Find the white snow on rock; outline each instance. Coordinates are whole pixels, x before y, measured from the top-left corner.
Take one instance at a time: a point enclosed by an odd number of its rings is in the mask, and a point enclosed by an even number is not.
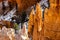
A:
[[[7,13],[7,15],[3,16],[4,15],[0,16],[1,21],[2,20],[10,21],[12,17],[13,17],[15,12],[16,12],[16,8],[14,7],[12,10]]]

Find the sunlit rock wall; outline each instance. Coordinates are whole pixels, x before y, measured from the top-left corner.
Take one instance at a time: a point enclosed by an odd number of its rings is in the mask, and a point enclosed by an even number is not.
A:
[[[50,2],[50,8],[45,10],[44,21],[44,36],[46,40],[48,39],[49,40],[60,40],[60,20],[59,22],[60,18],[60,14],[59,10],[60,12],[59,8],[58,4],[59,6],[59,0],[49,0]]]

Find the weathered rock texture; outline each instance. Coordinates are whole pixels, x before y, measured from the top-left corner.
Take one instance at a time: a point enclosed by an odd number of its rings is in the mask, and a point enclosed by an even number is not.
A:
[[[44,36],[46,39],[47,40],[47,39],[54,40],[60,40],[60,20],[59,22],[60,18],[60,12],[58,11],[60,11],[59,7],[60,3],[59,5],[59,0],[49,0],[50,2],[50,8],[45,10],[44,23]]]
[[[60,3],[59,4],[60,0],[49,0],[50,3],[50,6],[49,9],[45,9],[45,12],[44,12],[44,20],[42,22],[41,11],[35,11],[38,12],[35,14],[34,15],[31,14],[30,16],[30,21],[29,21],[28,31],[30,35],[32,35],[33,36],[33,40],[60,40],[60,8],[59,7],[60,7]],[[37,13],[39,14],[40,13],[40,15],[37,16],[40,16],[40,18],[36,16],[38,18],[34,19],[36,14],[37,15]],[[39,31],[38,29],[41,29],[42,26],[42,30]],[[38,7],[37,8],[39,8],[38,10],[40,9],[39,6],[37,5]],[[34,23],[35,20],[37,21]],[[38,26],[37,24],[39,24]],[[32,12],[33,13],[34,11]],[[40,23],[42,23],[40,24]],[[36,24],[34,25],[34,24]],[[37,38],[37,37],[39,37]],[[34,19],[34,20],[33,19]],[[38,20],[39,20],[39,21]],[[38,23],[37,23],[38,22]],[[40,23],[39,23],[40,22]],[[39,27],[40,27],[40,28]],[[36,30],[37,29],[37,30]],[[33,34],[33,35],[32,35]],[[40,39],[39,39],[40,38]]]
[[[21,12],[21,11],[25,11],[27,8],[32,6],[41,0],[16,0],[18,6],[18,10]]]

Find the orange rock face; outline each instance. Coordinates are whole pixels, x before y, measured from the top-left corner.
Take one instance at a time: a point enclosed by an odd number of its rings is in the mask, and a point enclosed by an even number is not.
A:
[[[33,36],[34,39],[33,40],[60,40],[60,4],[59,4],[59,0],[49,0],[50,3],[50,8],[49,9],[45,9],[45,12],[44,12],[44,21],[42,21],[42,17],[41,17],[41,11],[36,11],[36,14],[35,15],[38,13],[39,14],[40,13],[40,15],[37,16],[40,16],[40,17],[38,17],[36,16],[37,20],[39,20],[39,21],[38,21],[34,23],[33,19],[36,20],[36,19],[33,18],[33,15],[30,15],[31,18],[30,18],[31,21],[30,21],[30,23],[29,23],[30,25],[28,26],[28,28],[29,29],[28,32],[31,32],[31,34],[34,33]],[[36,29],[40,29],[42,27],[42,30],[40,32],[39,31],[36,33],[37,30]],[[35,24],[34,28],[32,25],[34,25]],[[42,22],[43,22],[43,26],[42,26]],[[39,24],[38,27],[37,24]],[[32,30],[32,27],[33,27],[33,30]],[[37,7],[36,9],[39,8]],[[39,25],[41,25],[41,27]],[[38,34],[38,36],[36,34]],[[38,37],[38,39],[36,39]],[[36,23],[39,22],[39,23]],[[38,9],[39,10],[39,9]],[[35,16],[34,17],[35,17]],[[40,19],[40,20],[39,19]],[[31,24],[30,23],[31,23]],[[34,24],[33,24],[34,23]],[[31,27],[32,26],[32,27]],[[36,26],[37,26],[37,27]],[[40,27],[40,28],[39,27]],[[32,31],[31,30],[32,30]],[[35,32],[35,33],[34,32]],[[35,37],[36,37],[36,38]],[[40,39],[39,39],[40,38]]]
[[[0,0],[1,3],[2,0]]]
[[[9,21],[5,21],[4,20],[0,21],[0,28],[3,28],[1,27],[6,26],[8,28],[13,28],[14,26],[14,24]]]
[[[31,36],[32,34],[33,40],[40,40],[40,39],[39,35],[40,36],[39,32],[41,31],[42,27],[42,11],[40,7],[42,7],[38,4],[40,3],[37,3],[36,7],[36,11],[35,13],[33,8],[32,10],[29,18],[28,28],[28,32]]]
[[[38,1],[34,0],[16,0],[18,7],[18,9],[20,12],[27,9],[27,8],[32,6],[41,0],[36,0]]]
[[[45,17],[44,22],[44,37],[45,37],[52,40],[60,40],[59,36],[60,38],[60,20],[59,22],[60,18],[60,11],[59,13],[60,9],[59,11],[59,6],[58,2],[59,4],[58,0],[50,0],[50,8],[46,10],[45,9],[45,14],[44,19]]]

